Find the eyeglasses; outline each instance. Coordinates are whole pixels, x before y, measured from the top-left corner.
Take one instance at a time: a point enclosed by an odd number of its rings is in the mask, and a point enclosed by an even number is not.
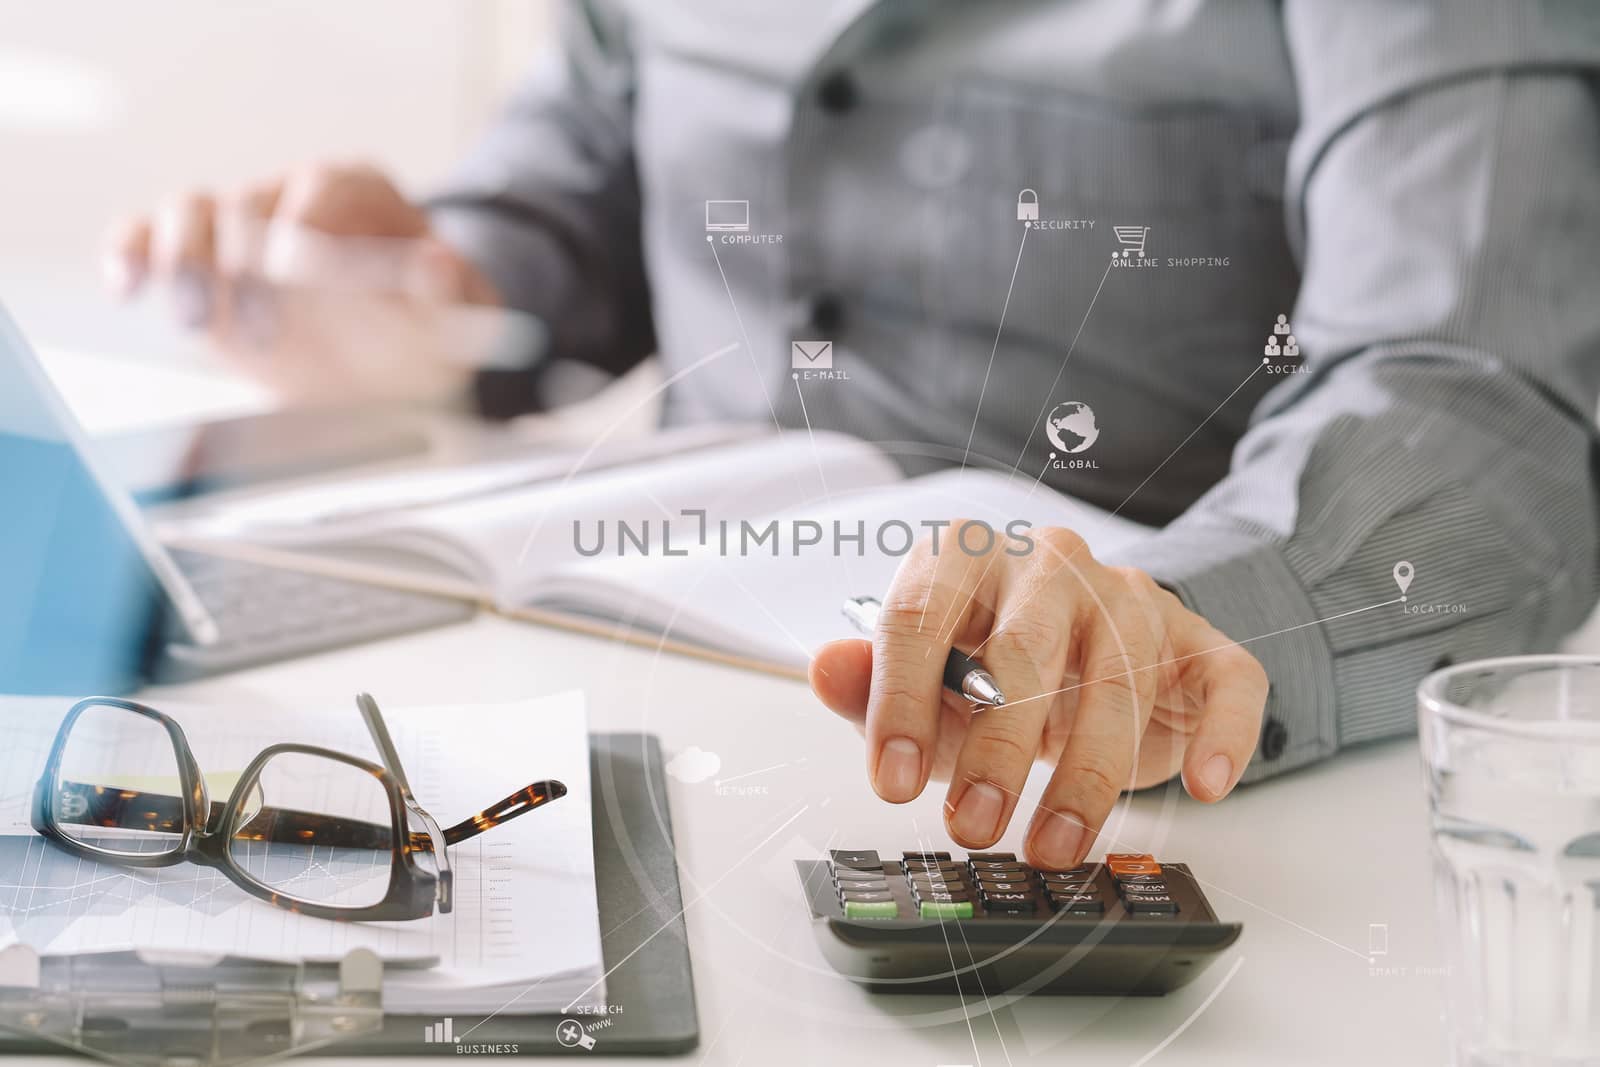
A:
[[[33,797],[32,826],[56,846],[81,857],[128,867],[159,868],[187,861],[214,868],[251,895],[308,916],[354,921],[409,920],[451,910],[452,876],[446,849],[566,795],[561,781],[537,781],[445,830],[415,800],[376,701],[361,693],[356,702],[383,764],[317,746],[289,743],[267,746],[243,770],[225,803],[214,803],[181,727],[170,717],[150,707],[118,698],[92,697],[72,706],[61,725]]]

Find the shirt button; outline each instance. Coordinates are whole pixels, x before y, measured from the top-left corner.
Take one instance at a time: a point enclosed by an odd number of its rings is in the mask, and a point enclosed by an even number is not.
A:
[[[843,325],[843,308],[841,302],[834,294],[823,293],[813,297],[808,311],[807,320],[808,326],[822,335],[822,339],[831,339],[832,335]]]
[[[1280,720],[1274,717],[1269,717],[1264,724],[1259,745],[1260,755],[1267,760],[1275,760],[1283,754],[1288,742],[1288,730]]]
[[[828,72],[818,83],[816,91],[818,103],[826,111],[833,114],[841,114],[852,109],[858,101],[858,88],[854,78],[847,70],[838,69]]]

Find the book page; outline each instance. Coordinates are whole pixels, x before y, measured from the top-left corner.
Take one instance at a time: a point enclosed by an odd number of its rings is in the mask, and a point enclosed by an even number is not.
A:
[[[1151,534],[1151,529],[1036,485],[1030,480],[987,471],[944,471],[897,484],[816,498],[776,515],[776,539],[752,546],[750,538],[733,537],[726,551],[717,540],[685,559],[637,554],[601,559],[547,583],[537,603],[542,606],[612,618],[680,641],[749,657],[778,668],[803,669],[818,644],[855,633],[840,613],[844,600],[854,595],[882,596],[900,564],[907,535],[896,523],[906,524],[917,538],[929,532],[920,523],[960,518],[987,522],[1001,535],[1012,520],[1027,520],[1033,527],[1064,526],[1078,531],[1096,554]],[[836,520],[852,535],[861,523],[865,537],[835,546],[831,533]],[[802,520],[818,523],[824,532],[821,543],[796,545],[816,532],[795,524]]]
[[[776,434],[740,444],[608,471],[557,486],[487,500],[424,518],[418,527],[464,539],[481,558],[493,561],[497,598],[506,607],[538,603],[543,585],[553,574],[586,568],[590,559],[616,553],[618,543],[645,543],[652,552],[687,551],[696,543],[701,521],[684,511],[705,512],[708,518],[751,519],[830,492],[885,485],[902,479],[898,466],[874,446],[843,434],[819,433],[814,436],[793,432]]]
[[[297,550],[358,566],[367,580],[377,579],[379,570],[464,578],[505,608],[532,603],[547,576],[588,562],[578,541],[591,548],[602,529],[610,546],[623,534],[648,539],[661,551],[668,518],[681,539],[692,520],[681,515],[685,509],[738,518],[767,514],[811,496],[898,481],[902,476],[896,464],[874,446],[843,434],[786,432],[668,454],[424,508],[399,510],[325,526],[289,527],[293,535],[232,519],[228,510],[164,531],[174,543],[203,549],[222,539],[263,545],[287,565]],[[265,504],[256,504],[246,516],[264,514]],[[672,450],[673,435],[666,436],[661,447]]]

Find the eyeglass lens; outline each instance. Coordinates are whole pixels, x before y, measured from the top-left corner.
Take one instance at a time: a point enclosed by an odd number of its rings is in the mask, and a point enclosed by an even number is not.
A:
[[[64,836],[111,855],[163,854],[177,850],[183,843],[183,787],[177,751],[170,735],[159,721],[113,705],[94,704],[85,708],[74,722],[64,742],[59,767],[51,788],[56,826]]]
[[[287,898],[331,907],[360,908],[382,903],[389,887],[395,848],[389,795],[378,778],[359,766],[311,754],[288,752],[275,754],[262,765],[258,777],[246,786],[245,798],[227,831],[229,856],[247,876]]]

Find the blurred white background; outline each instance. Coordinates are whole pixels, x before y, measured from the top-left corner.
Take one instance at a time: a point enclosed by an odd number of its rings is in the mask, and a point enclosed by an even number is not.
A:
[[[381,159],[413,185],[434,180],[480,127],[546,33],[548,0],[254,0],[249,4],[196,0],[0,0],[0,230],[3,256],[77,257],[93,251],[102,223],[116,214],[193,185],[237,181],[295,161],[322,156]]]
[[[112,219],[186,189],[230,184],[315,158],[371,159],[390,167],[410,191],[425,192],[475,136],[549,33],[551,0],[250,0],[0,0],[0,299],[44,345],[103,346],[90,302],[101,233]]]

